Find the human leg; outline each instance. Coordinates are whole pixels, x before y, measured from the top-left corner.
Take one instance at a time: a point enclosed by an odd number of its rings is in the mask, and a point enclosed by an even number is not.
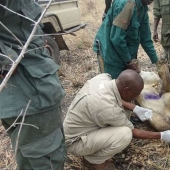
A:
[[[62,122],[61,115],[61,110],[58,106],[48,111],[37,114],[36,115],[26,116],[24,123],[28,125],[23,125],[20,136],[18,142],[18,146],[16,158],[17,163],[18,167],[18,170],[52,170],[50,169],[57,170],[63,170],[66,157],[66,153],[65,140],[63,132]],[[16,140],[20,126],[16,124],[16,127],[9,132],[11,139],[14,151],[16,147]],[[15,118],[10,118],[8,119],[3,119],[2,121],[6,128],[10,126],[14,122]],[[39,128],[38,129],[34,127],[30,125],[34,125]],[[21,119],[17,122],[21,122]]]
[[[68,148],[68,152],[70,152],[77,155],[84,156],[85,159],[89,162],[93,164],[99,164],[103,163],[107,160],[111,158],[116,154],[120,152],[124,149],[130,144],[132,137],[132,132],[130,128],[126,127],[105,127],[92,132],[89,134],[85,136],[81,137],[81,139],[70,146]]]
[[[167,46],[162,48],[164,48],[164,56],[170,63],[170,46]]]

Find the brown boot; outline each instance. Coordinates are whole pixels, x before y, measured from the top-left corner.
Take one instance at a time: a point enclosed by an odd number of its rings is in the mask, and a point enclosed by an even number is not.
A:
[[[85,159],[83,157],[83,162],[85,166],[89,168],[91,170],[115,170],[115,167],[113,163],[109,161],[105,161],[104,163],[100,164],[93,164],[89,162]]]

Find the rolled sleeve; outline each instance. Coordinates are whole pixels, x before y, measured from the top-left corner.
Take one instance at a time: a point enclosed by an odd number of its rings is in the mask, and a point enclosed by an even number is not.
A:
[[[153,14],[155,18],[161,18],[160,5],[160,1],[158,0],[154,0],[153,7]]]

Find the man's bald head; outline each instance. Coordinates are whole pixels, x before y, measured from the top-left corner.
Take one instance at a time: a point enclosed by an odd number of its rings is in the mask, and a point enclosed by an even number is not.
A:
[[[134,100],[134,98],[138,96],[142,90],[144,86],[144,83],[142,78],[137,72],[133,70],[128,69],[122,72],[121,73],[116,80],[116,84],[119,92],[122,99],[126,101],[130,101]]]

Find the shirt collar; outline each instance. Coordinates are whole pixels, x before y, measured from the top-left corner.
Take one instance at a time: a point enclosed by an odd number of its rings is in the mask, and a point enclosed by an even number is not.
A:
[[[119,92],[117,87],[115,79],[113,80],[112,81],[113,87],[113,91],[114,93],[119,106],[122,107],[122,100]]]

